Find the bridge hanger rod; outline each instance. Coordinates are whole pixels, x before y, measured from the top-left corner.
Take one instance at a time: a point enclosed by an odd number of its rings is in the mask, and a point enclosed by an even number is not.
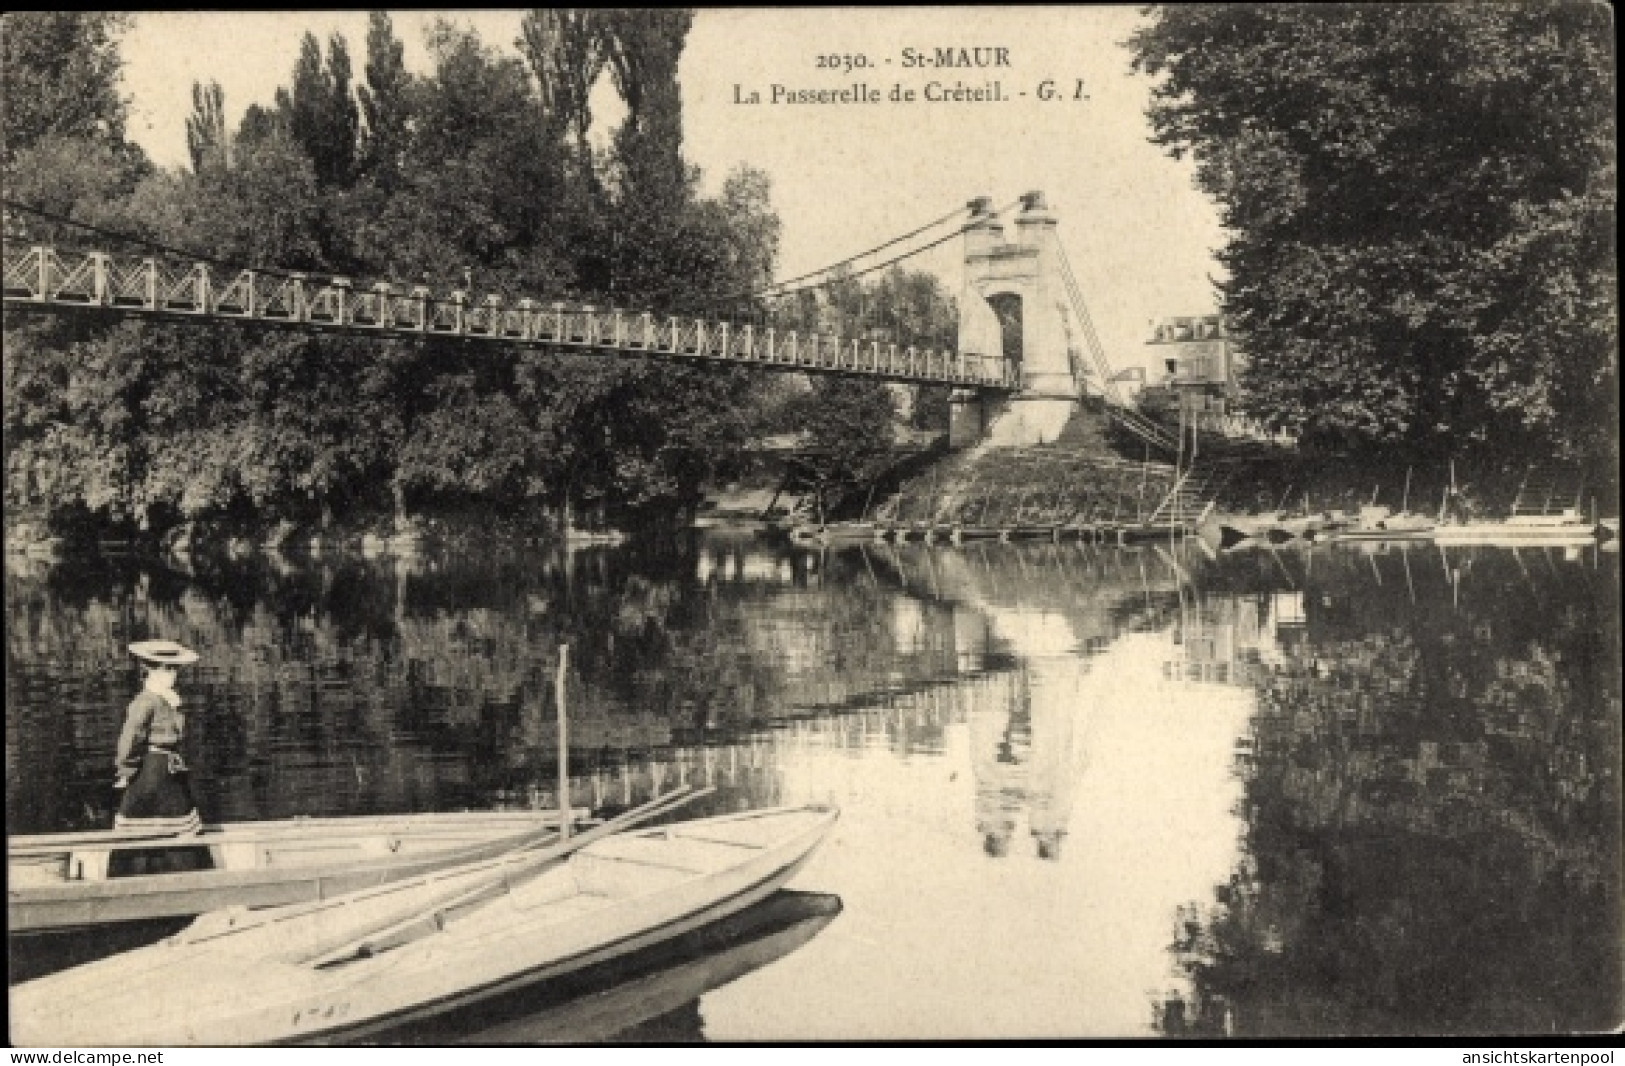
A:
[[[341,280],[343,275],[324,270],[290,271],[231,262],[218,257],[176,247],[148,238],[111,229],[75,219],[5,197],[0,197],[1,205],[57,223],[151,250],[236,272],[251,272],[261,276],[288,281],[297,280],[312,282]],[[968,207],[962,207],[909,233],[802,277],[811,277],[854,261],[926,231],[963,213]],[[966,225],[924,246],[846,276],[852,278],[863,276],[934,248],[964,233]],[[788,290],[721,297],[717,300],[746,299],[759,295],[784,296],[826,285],[827,281]],[[424,294],[418,297],[428,307],[459,308],[458,300]],[[1003,213],[1022,201],[1018,199],[993,212],[994,217]],[[800,280],[793,278],[776,284],[775,288]],[[512,299],[512,293],[500,292],[505,299]],[[392,288],[405,283],[387,282]]]
[[[110,229],[51,212],[35,206],[0,197],[0,204],[54,222],[143,248],[238,273],[252,273],[259,276],[286,281],[301,281],[320,284],[346,280],[344,275],[326,270],[291,271],[277,268],[246,265],[191,250],[179,248],[148,238]],[[418,297],[428,307],[459,307],[457,300],[428,295]],[[404,282],[384,282],[392,287],[408,287]],[[505,298],[511,298],[511,293],[498,291]]]
[[[1003,390],[1020,386],[1007,360],[974,353],[940,352],[902,343],[881,344],[836,334],[759,331],[720,320],[713,321],[555,301],[550,309],[526,298],[513,303],[503,294],[480,295],[456,289],[450,299],[434,296],[424,284],[402,293],[400,283],[378,282],[370,286],[323,273],[240,268],[211,256],[201,256],[0,197],[2,205],[191,262],[184,270],[150,255],[140,262],[122,263],[101,251],[76,252],[82,262],[63,262],[54,247],[42,244],[5,257],[5,300],[7,307],[90,308],[184,320],[210,318],[285,327],[404,337],[443,336],[565,349],[609,350],[680,359],[728,360],[910,381],[931,381]],[[211,265],[237,274],[217,287],[209,274]]]
[[[323,269],[291,270],[234,262],[217,256],[177,247],[149,238],[79,220],[1,196],[0,205],[116,241],[199,264],[204,264],[237,274],[252,273],[260,277],[318,285],[352,281],[345,274]],[[472,306],[470,302],[432,295],[426,291],[413,297],[426,307],[455,309]],[[523,298],[510,289],[496,287],[478,294],[482,301],[494,294],[511,303]],[[575,297],[561,302],[597,306],[601,301],[590,298]],[[392,289],[412,289],[412,284],[393,280],[381,281]]]

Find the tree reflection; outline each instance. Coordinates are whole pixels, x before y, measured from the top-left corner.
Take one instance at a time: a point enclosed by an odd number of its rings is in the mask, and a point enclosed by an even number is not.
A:
[[[1421,581],[1374,581],[1371,559],[1337,552],[1315,558],[1301,639],[1280,642],[1280,663],[1255,678],[1259,702],[1250,758],[1243,763],[1247,856],[1208,904],[1192,904],[1179,915],[1173,951],[1194,982],[1194,995],[1154,1005],[1158,1029],[1170,1035],[1303,1036],[1597,1030],[1617,1024],[1621,1002],[1619,709],[1616,577],[1573,565],[1540,570],[1539,598],[1530,596],[1527,561],[1508,551],[1483,549],[1456,563],[1471,566],[1471,579],[1459,585],[1431,568]]]
[[[635,764],[644,783],[681,748],[721,744],[798,715],[871,703],[889,693],[920,689],[960,671],[951,606],[909,598],[852,572],[861,561],[829,559],[830,580],[814,580],[794,553],[737,552],[727,577],[688,548],[644,555],[598,551],[391,558],[261,556],[157,561],[95,557],[57,565],[13,567],[7,589],[7,789],[10,832],[100,828],[111,818],[110,766],[121,710],[135,681],[123,649],[131,641],[159,635],[185,641],[205,653],[189,692],[198,708],[188,740],[204,812],[215,819],[424,810],[555,801],[546,791],[558,759],[554,678],[560,644],[571,645],[568,700],[573,791],[588,795]]]

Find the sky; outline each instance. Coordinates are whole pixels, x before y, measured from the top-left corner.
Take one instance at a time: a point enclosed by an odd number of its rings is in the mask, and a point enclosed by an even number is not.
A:
[[[1173,159],[1148,141],[1149,78],[1132,72],[1124,41],[1143,19],[1135,7],[700,9],[681,62],[686,157],[704,172],[704,190],[714,193],[734,167],[748,165],[768,173],[782,226],[779,278],[794,277],[884,242],[985,194],[1000,206],[1031,190],[1044,191],[1108,357],[1118,367],[1156,364],[1155,351],[1144,346],[1153,318],[1215,310],[1214,279],[1223,276],[1213,254],[1225,240],[1214,205],[1194,187],[1191,161]],[[219,80],[233,125],[251,103],[267,104],[290,78],[303,33],[345,35],[358,77],[365,63],[366,12],[158,12],[138,14],[122,45],[133,138],[161,165],[186,166],[185,126],[194,81]],[[429,71],[426,31],[438,17],[473,28],[495,49],[514,54],[521,10],[391,12],[410,69]],[[879,92],[879,103],[774,103],[773,85],[783,92]],[[960,243],[955,240],[911,264],[935,270],[958,290]],[[604,137],[623,112],[606,78],[594,97],[595,133]],[[925,99],[957,87],[1000,96],[985,102]],[[914,61],[935,59],[940,49],[986,67],[934,68]],[[913,101],[892,100],[892,89],[914,92]],[[1047,81],[1058,99],[1039,99]]]

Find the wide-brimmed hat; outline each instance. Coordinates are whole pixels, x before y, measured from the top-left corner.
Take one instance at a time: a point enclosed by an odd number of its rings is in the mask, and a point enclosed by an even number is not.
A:
[[[197,662],[200,657],[196,652],[174,641],[166,640],[150,640],[132,643],[128,647],[129,652],[143,662],[153,665],[176,666],[188,665]]]

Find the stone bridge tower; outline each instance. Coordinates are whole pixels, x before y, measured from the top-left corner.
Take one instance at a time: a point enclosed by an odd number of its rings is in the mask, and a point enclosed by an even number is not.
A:
[[[1061,266],[1056,220],[1039,191],[1022,197],[1023,209],[1015,221],[1015,237],[1009,241],[988,197],[972,201],[965,248],[966,289],[961,300],[959,342],[961,351],[988,354],[1001,352],[1018,363],[1023,384],[1017,393],[1000,397],[960,389],[951,400],[950,446],[960,449],[985,439],[993,445],[1018,446],[1054,442],[1080,404],[1085,386],[1077,326],[1073,320]]]

